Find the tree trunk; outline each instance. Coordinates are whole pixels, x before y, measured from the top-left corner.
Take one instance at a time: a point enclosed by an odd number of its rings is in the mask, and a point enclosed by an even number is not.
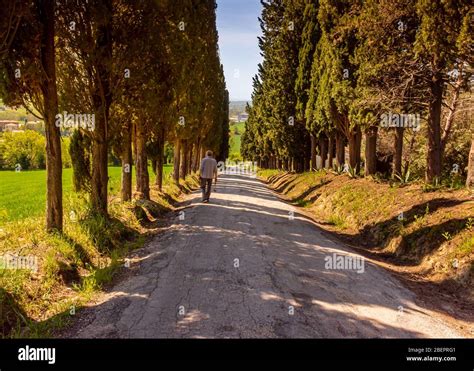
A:
[[[58,109],[58,102],[56,82],[55,59],[54,30],[54,1],[41,0],[39,8],[40,14],[40,21],[43,27],[41,46],[41,63],[45,74],[42,79],[41,84],[41,89],[44,100],[44,116],[46,140],[47,193],[46,216],[46,227],[48,232],[57,231],[62,231],[63,227],[62,182],[62,166],[60,132],[60,128],[55,125],[55,119]]]
[[[188,145],[187,158],[187,164],[186,171],[187,175],[191,174],[192,164],[192,155],[194,147],[194,144],[191,142],[190,141]]]
[[[334,137],[332,134],[330,137],[329,135],[328,152],[328,168],[332,169],[333,167],[333,160],[334,156],[335,142]]]
[[[180,150],[181,156],[180,169],[179,174],[180,172],[180,178],[184,180],[186,176],[187,163],[188,141],[184,139],[183,139],[181,143],[181,152]]]
[[[303,159],[304,163],[304,169],[305,173],[307,171],[311,171],[311,160],[309,156],[308,158],[307,154]]]
[[[413,149],[415,145],[415,141],[417,133],[418,132],[414,131],[413,130],[412,135],[410,142],[409,148],[405,157],[405,162],[403,168],[403,174],[407,174],[407,172],[408,172],[411,160],[411,154],[413,153]]]
[[[358,128],[353,129],[349,137],[349,163],[352,168],[355,169],[356,173],[359,173],[360,169],[361,155],[361,139],[362,135],[359,126]]]
[[[321,135],[319,143],[320,141],[321,159],[321,167],[322,169],[326,168],[326,164],[328,153],[328,141],[326,136],[325,135]]]
[[[368,128],[365,132],[366,136],[365,159],[365,176],[372,175],[376,173],[376,156],[377,140],[377,136],[378,126],[373,126]]]
[[[164,128],[160,129],[160,134],[159,139],[157,144],[158,148],[158,156],[156,162],[156,177],[155,184],[158,188],[160,192],[162,190],[163,178],[163,165],[164,151],[165,135]]]
[[[196,143],[193,157],[193,161],[192,170],[194,173],[198,170],[200,162],[200,157],[199,159],[201,145],[200,142],[200,137],[198,137],[197,143]]]
[[[122,164],[122,168],[121,187],[121,191],[122,201],[126,202],[131,200],[132,192],[132,164],[133,160],[132,158],[131,135],[131,125],[129,122],[123,130],[123,150],[121,158]]]
[[[336,163],[338,167],[340,167],[344,166],[345,160],[345,144],[344,137],[339,131],[336,135]]]
[[[200,141],[196,154],[196,166],[195,170],[197,173],[200,169],[201,159],[202,148],[202,144]]]
[[[462,65],[458,67],[459,71],[458,72],[458,77],[456,82],[454,85],[451,101],[448,107],[448,112],[445,123],[443,131],[441,135],[441,161],[443,161],[444,151],[452,129],[453,124],[456,111],[458,106],[459,100],[459,96],[463,83],[464,79],[462,71]]]
[[[316,162],[317,156],[316,149],[317,145],[317,141],[315,136],[313,135],[310,136],[311,140],[311,170],[313,170],[313,171],[317,169],[317,160]]]
[[[428,150],[427,157],[426,180],[427,182],[432,183],[441,176],[441,113],[443,90],[443,80],[440,72],[436,72],[432,79],[430,88],[431,96],[431,100],[429,106],[428,135]]]
[[[395,128],[395,143],[393,163],[392,176],[396,175],[401,176],[402,174],[402,164],[403,146],[404,128],[402,127],[399,127]]]
[[[92,168],[91,191],[91,202],[94,211],[105,216],[107,215],[107,202],[108,164],[108,154],[106,138],[106,121],[102,114],[98,114],[100,118],[96,121],[95,135],[94,133],[95,138],[92,144]]]
[[[149,177],[148,168],[148,161],[146,151],[146,144],[147,136],[146,131],[141,122],[137,123],[136,136],[137,153],[136,162],[136,187],[137,195],[138,199],[144,199],[149,200],[150,198]]]
[[[471,140],[471,146],[469,154],[468,163],[466,186],[470,188],[474,187],[474,135],[473,133]]]
[[[174,146],[173,170],[173,178],[175,183],[179,185],[179,180],[180,160],[181,145],[181,141],[178,137],[175,141]]]
[[[111,17],[107,16],[112,13],[112,7],[111,0],[103,0],[104,7],[109,14],[104,16],[104,22],[97,27],[96,38],[96,47],[94,51],[97,55],[96,74],[95,90],[92,98],[96,123],[93,134],[92,149],[92,157],[91,202],[94,212],[107,216],[107,212],[108,160],[108,126],[109,110],[112,99],[112,94],[110,88],[110,73],[112,54],[112,42],[111,38],[112,30]]]

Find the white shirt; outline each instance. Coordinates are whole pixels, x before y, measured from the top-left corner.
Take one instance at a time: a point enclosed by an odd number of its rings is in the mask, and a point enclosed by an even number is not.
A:
[[[200,170],[201,178],[210,179],[212,179],[216,174],[217,176],[217,163],[215,159],[211,157],[206,156],[206,157],[202,159],[201,164]]]

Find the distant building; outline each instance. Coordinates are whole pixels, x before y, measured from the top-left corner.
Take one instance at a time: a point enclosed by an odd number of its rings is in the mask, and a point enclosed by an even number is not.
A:
[[[248,114],[246,113],[242,113],[238,114],[238,122],[243,122],[247,121],[248,117]]]
[[[19,129],[19,125],[17,121],[7,120],[0,120],[0,132],[6,132],[6,131],[10,132],[14,130],[18,130]]]
[[[19,124],[17,123],[12,123],[5,125],[4,130],[6,132],[15,132],[19,130]]]

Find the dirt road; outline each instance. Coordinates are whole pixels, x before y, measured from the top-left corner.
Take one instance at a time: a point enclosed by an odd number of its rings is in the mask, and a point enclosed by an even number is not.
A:
[[[78,337],[224,338],[275,337],[290,338],[323,337],[456,337],[460,335],[430,312],[414,303],[415,295],[384,270],[322,234],[317,226],[294,210],[292,206],[281,201],[257,179],[245,176],[225,175],[220,178],[217,191],[212,195],[210,204],[201,204],[199,192],[193,193],[191,206],[176,216],[173,226],[153,240],[132,263],[130,269],[134,272],[116,286],[83,314],[76,335]],[[331,270],[327,263],[335,261],[353,262],[353,265],[335,266]]]

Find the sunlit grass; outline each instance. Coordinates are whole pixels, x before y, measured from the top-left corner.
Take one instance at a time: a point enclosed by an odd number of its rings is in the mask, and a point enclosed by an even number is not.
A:
[[[45,211],[46,197],[46,170],[38,170],[36,171],[23,171],[19,172],[11,171],[0,171],[0,225],[4,223],[31,217],[43,215]],[[108,188],[111,195],[120,193],[121,167],[108,167],[109,179]],[[63,196],[66,201],[73,192],[72,177],[72,169],[63,169]],[[172,165],[164,165],[164,177],[167,178],[172,170]],[[153,181],[153,172],[150,166],[149,170],[151,182]],[[132,175],[133,182],[135,182],[134,171]]]

